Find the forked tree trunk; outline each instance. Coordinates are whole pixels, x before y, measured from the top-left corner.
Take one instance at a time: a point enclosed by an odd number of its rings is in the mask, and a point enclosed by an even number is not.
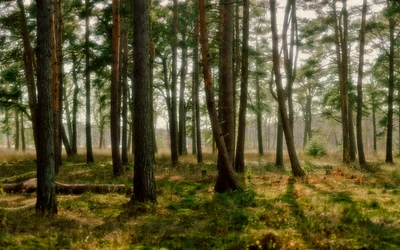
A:
[[[72,113],[72,127],[71,146],[73,154],[76,155],[77,153],[77,123],[78,103],[79,103],[78,99],[78,95],[80,91],[78,84],[77,73],[77,59],[75,53],[73,53],[72,56],[72,78],[74,86],[73,94]]]
[[[270,0],[271,24],[272,35],[273,57],[273,63],[278,99],[280,115],[282,119],[282,124],[286,141],[293,174],[295,176],[304,176],[305,174],[301,167],[296,154],[292,131],[286,109],[284,92],[282,84],[282,78],[280,70],[279,60],[278,41],[278,37],[276,17],[276,4],[275,0]]]
[[[204,80],[205,84],[206,100],[213,133],[220,155],[220,165],[218,169],[219,182],[217,181],[214,187],[214,191],[221,193],[231,190],[242,190],[232,166],[231,158],[229,156],[223,136],[216,108],[212,83],[212,78],[210,64],[210,55],[208,47],[208,40],[206,14],[206,5],[205,0],[199,0],[200,29],[200,39],[202,55],[203,71]]]
[[[245,143],[246,121],[247,102],[248,88],[248,57],[249,27],[249,0],[244,0],[243,5],[243,28],[242,51],[242,56],[241,79],[241,83],[240,106],[239,112],[238,133],[238,137],[237,142],[235,163],[234,166],[236,171],[243,173],[244,171],[244,153]]]
[[[51,0],[37,0],[37,50],[37,62],[38,66],[37,75],[38,99],[37,112],[38,138],[40,138],[40,147],[37,148],[37,185],[38,183],[37,193],[36,212],[41,216],[49,216],[57,214],[57,207],[55,191],[55,174],[54,151],[54,130],[52,110],[51,72],[51,46],[52,42],[51,29]]]

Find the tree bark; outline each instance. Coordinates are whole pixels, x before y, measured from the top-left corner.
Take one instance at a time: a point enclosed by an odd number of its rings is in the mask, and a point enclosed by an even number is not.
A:
[[[86,136],[86,160],[87,164],[93,164],[94,162],[93,151],[92,146],[91,123],[91,98],[90,94],[91,90],[90,70],[91,72],[90,59],[89,36],[90,36],[89,21],[89,16],[90,12],[89,7],[89,0],[85,0],[85,47],[84,51],[85,55],[85,65],[86,67],[85,72],[86,80],[85,78],[86,101],[86,122],[85,126]]]
[[[198,6],[198,0],[195,0],[195,11],[196,15],[195,24],[194,45],[193,54],[193,85],[194,90],[193,97],[193,109],[195,109],[194,115],[195,117],[195,134],[196,142],[197,162],[202,164],[203,160],[201,141],[200,107],[199,98],[199,88],[200,84],[199,77],[199,31],[200,33]]]
[[[213,133],[213,135],[217,145],[219,153],[221,156],[221,161],[218,170],[219,182],[217,181],[214,187],[214,191],[221,193],[231,190],[242,190],[232,166],[231,160],[226,147],[217,113],[216,108],[212,83],[212,78],[210,64],[210,55],[208,47],[208,40],[206,14],[206,7],[205,0],[199,0],[200,29],[200,39],[202,55],[203,71],[204,80],[205,84],[206,100]]]
[[[72,78],[74,86],[73,94],[72,113],[72,127],[71,146],[73,154],[76,155],[77,153],[77,121],[78,103],[79,103],[78,99],[78,95],[80,91],[78,84],[77,73],[77,61],[76,54],[72,52]]]
[[[232,72],[233,64],[233,52],[234,24],[233,20],[234,14],[234,2],[227,0],[220,0],[221,12],[220,12],[222,23],[220,27],[221,38],[219,50],[220,62],[219,68],[220,70],[219,107],[219,119],[222,132],[228,154],[231,164],[234,164],[235,144],[235,121],[234,94],[233,71]],[[222,152],[218,151],[218,167],[221,162]],[[218,176],[217,183],[226,182],[220,178],[226,178],[222,175]]]
[[[24,48],[24,63],[25,77],[27,86],[28,94],[28,103],[31,115],[31,119],[34,139],[35,144],[35,148],[38,148],[37,133],[37,126],[36,122],[37,118],[36,109],[37,104],[36,87],[34,73],[34,57],[32,49],[30,42],[29,35],[25,13],[25,8],[22,0],[16,0],[21,12],[20,16],[21,34],[22,39]]]
[[[359,160],[359,164],[362,169],[369,170],[368,164],[367,164],[364,152],[363,137],[362,129],[363,93],[363,83],[362,85],[364,71],[363,70],[364,64],[365,42],[366,23],[367,5],[367,0],[363,0],[362,14],[362,18],[360,30],[360,40],[359,63],[358,71],[357,90],[357,145]]]
[[[72,149],[69,142],[68,137],[66,133],[66,132],[65,128],[62,123],[61,125],[62,141],[68,157],[71,157],[73,154]]]
[[[51,58],[52,54],[51,49],[52,40],[51,33],[51,0],[37,0],[37,63],[38,67],[37,74],[38,99],[37,110],[37,114],[38,136],[41,140],[40,147],[37,148],[37,194],[36,211],[39,216],[49,216],[57,214],[57,207],[55,189],[55,173],[54,150],[54,133],[52,109],[51,73]]]
[[[120,67],[120,25],[119,4],[119,0],[113,0],[112,5],[113,18],[112,39],[112,60],[111,83],[111,115],[110,113],[111,121],[111,138],[112,154],[113,168],[114,178],[122,175],[124,171],[122,166],[120,152],[120,118],[121,104],[119,71]]]
[[[347,8],[346,1],[343,0],[342,12],[343,16],[343,32],[340,32],[339,21],[337,16],[336,5],[337,0],[333,0],[333,12],[335,31],[335,41],[337,62],[339,79],[340,84],[341,108],[342,130],[343,157],[343,162],[346,164],[350,163],[350,157],[349,118],[349,111],[348,88],[348,78],[347,35]]]
[[[20,148],[20,127],[19,114],[18,110],[15,110],[15,118],[14,116],[15,120],[15,149],[17,152]]]
[[[272,35],[273,49],[273,63],[278,99],[280,115],[282,120],[282,124],[286,141],[293,174],[295,176],[304,176],[305,174],[301,167],[296,154],[292,132],[286,109],[284,91],[282,85],[282,77],[280,72],[279,59],[278,42],[278,38],[276,18],[276,4],[275,0],[270,0],[271,24]]]
[[[129,91],[127,78],[128,72],[128,38],[127,27],[125,19],[121,16],[122,29],[121,30],[121,48],[123,52],[121,56],[122,56],[122,65],[121,70],[122,78],[121,76],[122,84],[122,139],[121,144],[122,142],[122,149],[121,147],[122,152],[121,157],[122,162],[121,162],[123,166],[127,166],[129,162],[128,161],[128,103],[128,97]],[[126,1],[124,1],[124,7],[126,8]]]
[[[171,46],[172,50],[172,63],[171,86],[171,113],[170,124],[171,146],[170,144],[171,150],[171,161],[173,166],[176,166],[178,163],[178,139],[177,130],[178,132],[177,125],[177,63],[178,31],[178,0],[173,0],[173,13],[172,36],[172,42]]]
[[[239,114],[238,129],[238,133],[235,162],[234,166],[236,171],[243,173],[244,171],[244,153],[245,143],[246,121],[247,102],[248,90],[248,58],[249,28],[249,0],[244,0],[243,5],[243,27],[242,50],[242,55],[241,78],[241,84],[240,105]]]
[[[181,54],[181,58],[180,81],[180,86],[179,109],[179,116],[178,147],[178,151],[179,155],[187,155],[186,130],[186,115],[185,92],[186,79],[187,65],[187,49],[186,38],[186,27],[184,27],[181,33],[182,37],[181,46],[182,53]]]
[[[393,113],[394,91],[394,81],[395,83],[394,72],[395,42],[395,33],[394,35],[395,27],[395,20],[391,15],[389,18],[389,35],[390,39],[389,58],[389,70],[388,93],[388,97],[387,101],[388,105],[387,118],[387,125],[386,148],[386,153],[385,162],[393,165]],[[391,7],[390,2],[392,1],[387,0],[387,8]],[[395,4],[394,2],[393,0],[393,4]]]
[[[143,202],[149,201],[156,202],[156,185],[154,177],[154,156],[153,133],[153,117],[151,105],[153,105],[151,85],[149,79],[149,17],[148,0],[136,0],[133,3],[134,16],[133,14],[134,39],[133,43],[134,73],[133,79],[134,83],[134,141],[135,145],[134,154],[134,176],[133,183],[134,189],[132,201]]]

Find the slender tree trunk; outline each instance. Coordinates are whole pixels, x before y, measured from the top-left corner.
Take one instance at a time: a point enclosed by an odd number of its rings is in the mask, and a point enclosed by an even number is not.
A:
[[[220,182],[217,181],[214,187],[215,191],[221,193],[231,190],[242,190],[241,186],[237,179],[235,172],[232,166],[231,160],[226,147],[216,109],[213,89],[212,84],[212,80],[210,64],[210,55],[208,47],[208,40],[206,14],[206,7],[205,0],[199,0],[200,29],[200,39],[202,55],[203,69],[207,106],[212,127],[214,137],[221,156],[221,161],[218,170],[218,176],[224,176],[224,178],[218,178]]]
[[[342,14],[343,14],[343,32],[340,32],[339,23],[342,23],[337,17],[336,4],[336,0],[333,0],[333,9],[335,32],[335,41],[337,61],[339,78],[340,85],[341,107],[342,129],[343,158],[343,162],[347,164],[350,162],[350,157],[349,118],[349,111],[348,88],[348,79],[347,44],[347,8],[346,1],[343,0]]]
[[[19,114],[18,110],[15,110],[15,149],[17,152],[20,148],[20,127]]]
[[[132,197],[132,201],[143,202],[149,201],[156,202],[156,185],[154,177],[154,160],[153,131],[153,116],[151,107],[153,103],[151,96],[152,89],[149,79],[149,69],[148,65],[149,61],[149,17],[148,0],[134,0],[133,5],[134,14],[133,16],[134,38],[133,45],[135,49],[133,54],[134,62],[134,125],[135,131],[134,135],[135,151],[134,156],[134,178],[133,182],[134,188],[134,192]]]
[[[63,98],[64,104],[65,116],[67,124],[67,130],[65,131],[68,131],[67,137],[70,142],[72,141],[72,128],[71,113],[70,106],[68,102],[68,98],[66,92],[67,91],[63,91]]]
[[[112,3],[113,20],[112,37],[112,61],[111,84],[111,132],[112,154],[113,168],[114,178],[122,175],[124,171],[122,166],[119,145],[120,147],[120,113],[121,109],[120,82],[119,74],[120,64],[120,25],[119,4],[119,0],[113,0]]]
[[[128,35],[124,24],[121,34],[122,34],[121,45],[123,49],[122,62],[122,73],[121,71],[122,77],[122,120],[123,124],[122,125],[122,165],[124,166],[128,165],[128,147],[127,143],[128,139],[128,93],[129,93],[127,77],[128,71]],[[121,23],[125,23],[121,19]]]
[[[71,157],[73,154],[72,149],[69,142],[68,137],[66,133],[66,132],[65,128],[62,123],[61,125],[62,141],[68,157]]]
[[[196,126],[195,127],[197,155],[197,162],[202,164],[203,160],[201,141],[200,107],[199,98],[199,87],[200,83],[199,78],[199,31],[200,33],[198,6],[198,0],[195,0],[195,11],[196,15],[195,26],[194,42],[193,57],[193,83],[194,87],[193,102],[193,107],[195,110],[195,122]]]
[[[238,132],[237,147],[236,146],[235,170],[242,173],[244,172],[244,153],[245,143],[246,121],[247,102],[248,88],[248,58],[249,28],[249,0],[244,0],[243,5],[243,27],[242,50],[242,56],[241,79],[241,88],[240,103]]]
[[[351,104],[349,104],[349,131],[350,149],[350,161],[352,162],[356,161],[357,148],[356,143],[356,136],[354,130],[353,111],[353,105]]]
[[[89,0],[85,0],[85,67],[86,65],[85,73],[86,77],[85,81],[86,99],[86,123],[85,127],[86,133],[86,150],[87,148],[86,160],[87,164],[93,164],[94,162],[92,145],[91,124],[91,89],[90,82],[91,84],[90,75],[91,68],[90,63],[90,57],[89,38],[90,34],[89,25]]]
[[[283,157],[283,131],[282,120],[280,112],[280,110],[278,110],[277,114],[278,120],[277,118],[277,123],[276,150],[275,164],[273,165],[282,167],[284,166]]]
[[[263,141],[262,122],[262,110],[261,91],[259,75],[257,73],[255,77],[256,89],[256,103],[257,109],[256,113],[257,119],[257,127],[258,147],[258,153],[260,156],[263,155]],[[258,66],[258,62],[256,65],[256,72],[258,72],[259,71]],[[257,49],[258,47],[258,42],[256,42],[257,44]]]
[[[365,45],[366,20],[367,8],[367,0],[363,0],[362,14],[362,18],[360,32],[360,41],[359,64],[358,70],[357,91],[357,146],[360,166],[363,170],[368,168],[364,152],[363,138],[362,127],[362,117],[363,95],[362,86],[364,61]]]
[[[390,38],[389,59],[389,70],[388,93],[388,98],[387,125],[386,148],[386,157],[385,162],[393,165],[393,112],[394,80],[395,82],[394,75],[394,65],[395,49],[394,51],[395,43],[395,36],[394,31],[395,25],[395,21],[393,17],[389,17],[389,34]],[[390,2],[391,1],[387,0],[388,7],[390,7]]]
[[[57,214],[57,207],[55,189],[55,173],[54,150],[54,130],[52,110],[51,72],[51,46],[52,42],[51,31],[51,0],[37,0],[37,62],[38,66],[37,75],[38,97],[37,112],[38,137],[41,141],[40,145],[37,149],[37,193],[36,212],[41,216],[49,216]]]
[[[25,14],[25,8],[22,0],[17,0],[18,5],[21,13],[20,17],[21,33],[24,49],[24,63],[25,75],[28,92],[28,103],[31,115],[32,128],[33,132],[34,140],[36,149],[38,148],[37,131],[37,127],[36,120],[37,122],[36,108],[37,102],[36,91],[36,87],[34,73],[34,57],[32,48],[30,43],[29,34],[27,26],[27,22]]]
[[[59,168],[61,164],[62,142],[61,124],[62,118],[62,67],[62,39],[62,32],[61,27],[62,23],[61,16],[61,2],[58,0],[53,0],[52,21],[52,87],[53,97],[52,102],[53,112],[54,134],[54,153],[55,169],[56,175],[59,171]]]
[[[373,131],[373,148],[374,152],[377,152],[377,134],[376,117],[376,105],[373,97],[372,104],[372,115]]]
[[[24,152],[26,151],[26,147],[25,132],[24,122],[23,113],[21,112],[20,114],[21,118],[20,116],[21,132],[21,143],[22,151]]]
[[[292,132],[291,134],[292,129],[291,129],[285,103],[285,98],[283,89],[282,84],[282,79],[280,71],[279,60],[278,42],[278,38],[276,18],[276,4],[275,0],[270,0],[271,24],[272,35],[273,47],[273,62],[274,68],[275,80],[277,91],[279,107],[280,114],[282,119],[282,124],[286,141],[287,146],[292,169],[293,175],[296,176],[304,176],[305,174],[301,167],[296,154],[294,142]]]
[[[76,155],[77,153],[77,123],[78,101],[78,95],[80,91],[78,84],[77,74],[76,70],[77,66],[77,61],[75,53],[73,53],[72,56],[72,78],[74,86],[73,96],[72,111],[72,127],[71,146],[73,154]]]
[[[179,109],[179,121],[178,150],[180,155],[185,155],[187,154],[186,131],[186,122],[185,87],[186,82],[187,62],[187,56],[186,33],[186,27],[184,27],[182,31],[182,42],[181,40],[182,46],[181,62],[180,79],[180,86]]]
[[[172,75],[171,84],[171,116],[170,123],[171,145],[171,161],[173,166],[176,166],[178,163],[178,139],[177,130],[178,132],[177,125],[177,58],[178,36],[178,0],[173,0],[173,14],[172,37],[172,72],[171,77]]]

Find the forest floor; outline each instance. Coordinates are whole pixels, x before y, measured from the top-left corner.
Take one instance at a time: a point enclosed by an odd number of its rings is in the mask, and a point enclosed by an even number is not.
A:
[[[301,156],[302,165],[308,176],[304,178],[292,178],[289,163],[283,168],[273,166],[274,153],[262,157],[247,153],[245,174],[239,176],[245,191],[217,194],[212,190],[216,176],[216,155],[205,155],[205,164],[197,165],[194,155],[180,158],[180,164],[177,168],[170,167],[168,155],[158,155],[155,170],[157,190],[157,204],[130,205],[130,196],[115,194],[101,194],[85,193],[81,195],[57,195],[58,215],[43,219],[36,216],[34,207],[12,211],[3,208],[13,208],[35,203],[36,193],[12,194],[0,193],[0,249],[282,249],[400,249],[400,158],[395,159],[396,165],[385,165],[379,156],[369,156],[370,160],[377,171],[373,173],[362,172],[356,165],[346,166],[340,162],[340,155],[332,155],[316,159]],[[133,166],[129,166],[124,177],[113,179],[110,153],[95,154],[95,165],[86,165],[84,155],[64,159],[57,181],[65,183],[120,183],[132,186],[132,172]],[[0,150],[0,179],[36,170],[34,155]],[[206,170],[206,175],[202,174],[202,170]]]

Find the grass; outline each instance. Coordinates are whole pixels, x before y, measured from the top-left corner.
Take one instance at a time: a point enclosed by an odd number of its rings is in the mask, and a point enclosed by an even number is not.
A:
[[[251,153],[246,155],[246,172],[239,175],[245,191],[214,194],[213,186],[217,173],[214,155],[205,155],[205,164],[197,165],[194,156],[181,157],[179,167],[170,167],[168,155],[158,155],[155,170],[157,189],[157,204],[130,204],[130,197],[117,194],[107,194],[57,195],[59,215],[43,219],[36,216],[33,208],[14,211],[0,210],[0,249],[233,249],[400,249],[400,166],[373,163],[378,172],[366,173],[353,166],[344,166],[332,155],[314,159],[302,157],[302,165],[307,169],[307,178],[293,178],[287,162],[285,168],[273,166],[273,152],[261,157]],[[112,177],[111,156],[107,153],[96,153],[94,165],[86,165],[84,155],[65,160],[56,181],[68,183],[122,183],[132,187],[133,166],[128,166],[125,176],[116,179]],[[0,179],[35,171],[34,155],[8,152],[0,157]],[[0,207],[20,207],[35,202],[35,194],[2,194],[0,196]]]

